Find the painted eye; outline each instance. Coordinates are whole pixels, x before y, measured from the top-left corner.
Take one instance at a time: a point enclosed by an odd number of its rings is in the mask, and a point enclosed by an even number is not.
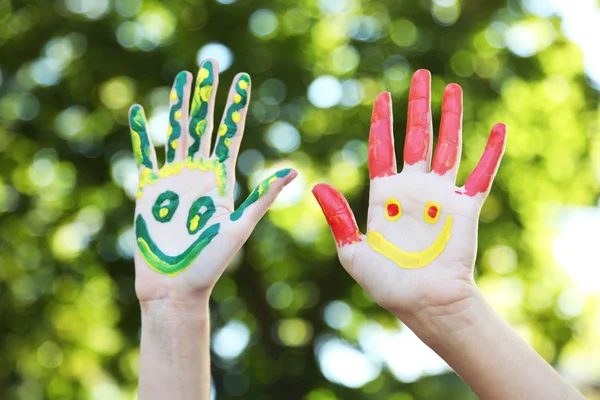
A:
[[[424,219],[427,223],[434,224],[438,221],[441,212],[441,208],[439,204],[435,202],[434,202],[429,201],[425,206],[424,211]]]
[[[215,211],[214,203],[211,197],[203,196],[198,199],[191,205],[187,221],[187,228],[190,235],[192,235],[196,233],[203,228],[213,215]]]
[[[388,199],[385,205],[385,211],[384,215],[388,221],[396,221],[402,214],[402,209],[400,204],[398,200],[394,198],[389,198],[391,199]]]
[[[152,208],[152,212],[156,220],[163,223],[170,221],[172,219],[179,204],[179,196],[175,193],[171,191],[166,191],[159,195],[155,203]]]

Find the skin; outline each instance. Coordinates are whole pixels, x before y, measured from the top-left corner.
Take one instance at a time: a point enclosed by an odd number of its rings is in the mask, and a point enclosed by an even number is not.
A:
[[[408,118],[404,154],[404,167],[401,173],[396,173],[392,133],[387,121],[391,121],[390,93],[381,93],[375,101],[369,141],[369,167],[371,179],[367,236],[360,233],[353,214],[343,196],[331,186],[321,183],[312,190],[333,232],[341,263],[353,278],[368,292],[377,303],[398,317],[457,372],[481,399],[583,399],[581,395],[561,378],[489,305],[475,284],[473,274],[477,243],[477,229],[479,212],[489,192],[505,147],[506,127],[501,124],[494,126],[483,155],[463,187],[457,187],[455,181],[460,160],[462,128],[462,89],[454,83],[446,88],[443,101],[440,135],[432,166],[432,134],[430,99],[430,73],[420,69],[413,76],[409,97]],[[399,252],[415,255],[429,262],[412,267],[400,258],[393,257]],[[430,249],[445,238],[449,218],[453,220],[447,242],[441,252],[431,259]],[[389,248],[379,251],[370,244],[372,232],[376,232],[388,242]],[[389,204],[400,204],[391,209],[393,215],[388,214]]]
[[[166,163],[159,170],[142,106],[135,105],[129,110],[134,151],[139,170],[140,182],[135,214],[136,240],[135,264],[136,276],[136,293],[141,304],[142,320],[139,391],[139,399],[210,399],[210,360],[209,339],[210,323],[208,302],[214,285],[228,264],[247,239],[258,222],[284,187],[296,177],[297,172],[290,169],[278,171],[258,186],[238,210],[234,211],[233,190],[235,183],[235,165],[250,98],[250,76],[239,73],[234,79],[225,110],[224,123],[228,124],[228,133],[215,138],[215,150],[210,152],[213,121],[214,99],[218,82],[218,66],[215,60],[207,60],[200,66],[196,88],[190,111],[189,101],[192,89],[192,75],[188,72],[178,73],[171,95],[170,125],[166,149]]]

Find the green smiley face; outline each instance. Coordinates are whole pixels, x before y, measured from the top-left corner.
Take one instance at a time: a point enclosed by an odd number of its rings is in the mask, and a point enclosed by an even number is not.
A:
[[[218,223],[208,226],[189,247],[177,256],[166,255],[157,245],[150,236],[145,219],[140,213],[136,218],[135,223],[136,239],[138,247],[143,258],[150,267],[159,273],[170,276],[174,276],[188,268],[201,252],[219,232],[220,224]],[[202,196],[193,202],[189,209],[186,227],[190,235],[194,235],[204,228],[215,212],[214,202],[209,196]],[[152,214],[159,223],[168,223],[173,217],[179,206],[179,196],[170,190],[159,195],[152,208]]]

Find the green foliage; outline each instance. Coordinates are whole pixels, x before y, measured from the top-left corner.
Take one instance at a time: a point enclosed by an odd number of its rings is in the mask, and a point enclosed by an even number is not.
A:
[[[355,345],[363,327],[370,323],[385,329],[397,329],[399,325],[350,279],[337,260],[332,237],[309,190],[313,183],[328,181],[346,193],[362,228],[365,224],[367,199],[366,144],[372,102],[380,90],[393,93],[397,154],[401,155],[408,87],[413,70],[427,67],[433,75],[434,124],[439,123],[442,89],[450,81],[463,85],[465,96],[464,149],[459,179],[461,183],[480,158],[488,132],[496,121],[509,124],[507,153],[481,217],[478,282],[494,305],[551,364],[559,362],[577,329],[584,350],[593,342],[589,323],[556,314],[557,298],[569,282],[564,272],[555,267],[550,251],[549,217],[556,204],[593,204],[598,190],[587,134],[600,125],[593,90],[585,84],[580,49],[559,35],[550,37],[534,56],[520,59],[505,48],[503,28],[522,22],[542,33],[559,29],[559,20],[543,20],[527,15],[517,1],[441,2],[399,0],[297,1],[236,1],[226,5],[210,0],[0,1],[0,311],[0,396],[4,399],[130,399],[135,397],[139,356],[139,310],[134,291],[132,226],[137,174],[127,126],[127,109],[134,101],[144,105],[150,119],[166,112],[170,85],[180,69],[196,72],[198,50],[213,41],[229,47],[234,63],[219,77],[218,113],[225,102],[228,86],[236,72],[247,71],[253,80],[252,102],[238,167],[239,203],[261,179],[278,168],[295,167],[301,174],[294,189],[268,214],[216,287],[212,302],[213,329],[218,330],[231,320],[243,322],[250,334],[249,345],[237,359],[229,360],[214,352],[213,374],[219,398],[334,400],[371,398],[388,400],[474,398],[467,387],[451,373],[400,383],[387,367],[363,388],[351,389],[329,381],[318,367],[318,345],[335,335]],[[344,82],[341,106],[316,108],[306,92],[313,79],[326,74]],[[333,303],[349,317],[333,327],[323,314]],[[166,132],[150,132],[155,144]],[[303,140],[294,142],[295,128]]]

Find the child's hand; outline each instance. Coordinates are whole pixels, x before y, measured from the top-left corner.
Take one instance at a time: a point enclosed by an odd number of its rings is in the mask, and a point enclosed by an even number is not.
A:
[[[169,125],[166,144],[166,163],[158,170],[155,152],[149,137],[148,128],[142,107],[134,104],[130,111],[130,120],[133,148],[139,171],[140,179],[135,212],[135,241],[136,291],[140,302],[169,298],[186,299],[192,296],[207,296],[229,262],[243,244],[281,190],[298,174],[288,169],[279,171],[261,183],[242,205],[234,212],[233,192],[235,181],[235,165],[242,136],[250,97],[250,77],[246,74],[238,74],[234,79],[221,123],[218,127],[213,152],[209,153],[213,124],[214,101],[218,80],[218,67],[215,60],[207,60],[200,67],[190,108],[189,104],[193,77],[188,71],[177,74],[170,96]]]
[[[335,237],[341,262],[347,270],[379,304],[403,319],[417,317],[424,313],[435,315],[456,311],[456,305],[468,303],[473,291],[473,271],[477,245],[477,226],[480,209],[489,191],[505,147],[506,126],[499,124],[494,127],[480,162],[462,187],[457,187],[455,183],[461,153],[462,89],[456,84],[449,85],[444,94],[440,133],[431,171],[432,137],[432,121],[430,105],[430,73],[420,69],[413,76],[409,97],[407,130],[404,153],[404,167],[401,173],[397,174],[392,126],[390,93],[381,93],[375,101],[369,140],[369,166],[371,185],[367,231],[365,236],[358,229],[352,212],[343,196],[332,187],[324,184],[317,185],[313,192],[321,206]]]

